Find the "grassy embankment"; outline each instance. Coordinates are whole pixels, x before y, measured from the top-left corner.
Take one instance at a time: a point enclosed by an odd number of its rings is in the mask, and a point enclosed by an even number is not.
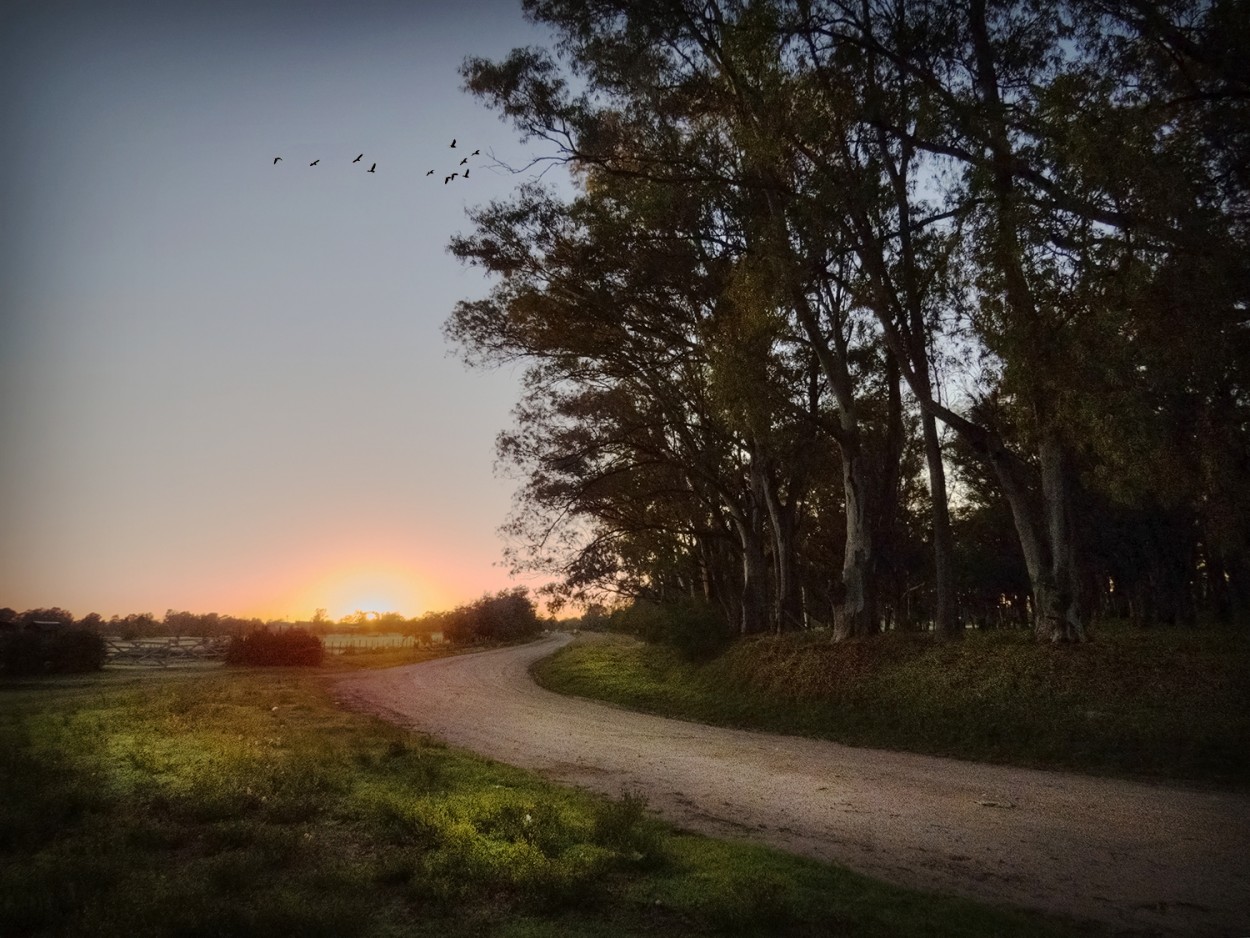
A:
[[[1168,778],[1240,786],[1250,784],[1250,635],[1228,631],[1167,629],[1140,631],[1112,625],[1101,628],[1094,643],[1077,647],[1040,646],[1024,632],[969,633],[962,642],[936,646],[927,635],[891,634],[837,644],[818,634],[746,639],[711,661],[690,662],[670,648],[617,637],[571,646],[534,666],[538,683],[560,692],[607,700],[627,707],[704,722],[827,738],[855,745],[946,755],[966,759],[1130,777]]]
[[[546,784],[533,775],[479,759],[334,705],[324,672],[221,670],[187,674],[119,672],[0,685],[0,935],[180,936],[603,935],[702,934],[1022,935],[1064,933],[1063,923],[889,887],[832,867],[759,849],[676,833],[650,818],[637,800],[610,801]],[[334,660],[334,670],[362,663],[361,657]]]

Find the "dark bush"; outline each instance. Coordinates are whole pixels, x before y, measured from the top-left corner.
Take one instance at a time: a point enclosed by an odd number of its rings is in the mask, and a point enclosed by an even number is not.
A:
[[[530,637],[539,634],[542,626],[535,608],[524,587],[503,591],[493,596],[485,596],[473,603],[443,614],[443,635],[450,643],[465,644],[486,641],[507,641]]]
[[[611,630],[636,636],[649,642],[670,644],[689,659],[701,659],[714,657],[727,648],[734,636],[723,617],[711,604],[691,598],[659,604],[639,599],[628,607],[613,612],[609,621]]]
[[[324,646],[320,638],[302,629],[292,629],[273,632],[265,627],[242,636],[234,635],[227,649],[226,664],[258,666],[319,666],[324,658]]]
[[[84,673],[101,670],[106,659],[106,646],[103,637],[89,630],[74,628],[61,628],[44,631],[27,628],[23,630],[0,632],[0,674],[8,676],[26,676],[40,674]]]

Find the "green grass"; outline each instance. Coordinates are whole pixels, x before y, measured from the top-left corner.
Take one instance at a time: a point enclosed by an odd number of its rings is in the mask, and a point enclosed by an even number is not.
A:
[[[324,674],[290,669],[141,674],[111,673],[0,686],[0,931],[2,935],[197,936],[588,935],[1039,935],[1072,933],[1063,922],[889,887],[836,868],[755,847],[728,844],[674,832],[654,820],[637,797],[613,801],[550,785],[530,774],[488,762],[334,705]]]
[[[1166,778],[1238,786],[1250,783],[1250,641],[1245,634],[1210,630],[1157,629],[1144,632],[1113,626],[1101,628],[1094,643],[1080,646],[1040,646],[1023,632],[969,633],[963,642],[938,645],[925,635],[892,634],[835,644],[819,633],[746,639],[711,661],[691,662],[667,647],[613,636],[568,647],[533,667],[538,683],[557,691],[610,701],[632,708],[705,722],[827,738],[855,745],[946,755],[966,759],[1130,777]]]

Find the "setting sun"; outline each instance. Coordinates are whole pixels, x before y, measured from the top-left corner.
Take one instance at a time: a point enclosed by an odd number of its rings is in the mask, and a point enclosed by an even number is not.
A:
[[[409,619],[438,608],[448,600],[447,591],[420,571],[421,565],[372,558],[357,561],[336,569],[329,565],[311,576],[290,579],[288,587],[264,605],[263,614],[294,619],[310,618],[317,609],[324,609],[329,619],[338,620],[357,611],[372,613],[398,612]]]
[[[415,616],[426,610],[428,599],[418,587],[416,576],[408,570],[377,568],[364,570],[356,570],[329,576],[308,593],[316,608],[325,608],[331,618],[338,619],[358,610],[368,612],[398,612],[406,616]]]

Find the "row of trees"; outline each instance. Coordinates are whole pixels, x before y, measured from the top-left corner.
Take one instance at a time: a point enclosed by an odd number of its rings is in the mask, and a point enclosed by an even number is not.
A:
[[[267,626],[290,627],[292,623],[267,622],[258,618],[243,618],[215,613],[197,614],[169,609],[162,619],[150,613],[134,613],[123,616],[115,615],[107,619],[94,612],[80,618],[60,607],[45,607],[30,609],[20,613],[9,607],[0,608],[0,630],[19,630],[38,623],[49,623],[64,627],[75,627],[99,634],[133,638],[182,635],[211,637],[239,634]],[[307,625],[311,623],[296,623],[293,625]]]
[[[241,618],[214,613],[198,614],[170,609],[160,621],[150,614],[114,616],[107,620],[95,613],[79,618],[61,607],[33,608],[20,613],[8,607],[0,609],[0,632],[36,632],[42,624],[94,633],[132,638],[167,636],[244,636],[262,633],[269,637],[291,632],[314,636],[346,631],[364,632],[379,631],[426,637],[441,633],[446,641],[461,643],[511,640],[536,635],[544,625],[525,586],[490,594],[449,611],[432,612],[409,619],[398,613],[352,613],[335,623],[319,609],[311,620],[294,622]]]
[[[1028,0],[989,4],[981,0],[525,0],[526,13],[555,31],[556,49],[517,49],[503,61],[469,60],[465,85],[572,169],[579,194],[567,202],[536,183],[472,213],[473,231],[451,241],[454,254],[494,277],[488,297],[458,304],[445,329],[472,364],[526,363],[525,391],[498,452],[522,483],[506,531],[515,568],[554,574],[553,601],[703,596],[740,633],[830,624],[838,638],[930,623],[940,637],[958,635],[967,621],[1025,620],[1044,641],[1082,640],[1098,613],[1162,622],[1244,615],[1250,607],[1250,84],[1238,62],[1250,42],[1249,8],[1230,0]]]

